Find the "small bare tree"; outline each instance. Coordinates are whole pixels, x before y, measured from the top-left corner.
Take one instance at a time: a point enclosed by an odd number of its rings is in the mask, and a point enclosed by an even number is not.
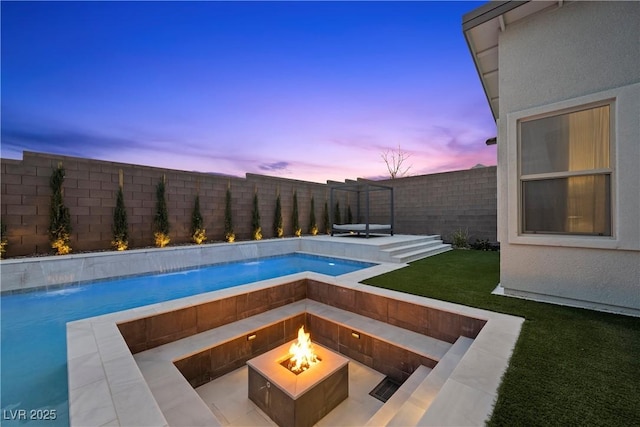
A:
[[[404,165],[405,161],[410,157],[410,153],[406,152],[401,149],[399,144],[397,150],[388,149],[384,152],[381,155],[387,167],[391,179],[396,179],[394,178],[405,176],[411,167],[411,165],[407,166]]]

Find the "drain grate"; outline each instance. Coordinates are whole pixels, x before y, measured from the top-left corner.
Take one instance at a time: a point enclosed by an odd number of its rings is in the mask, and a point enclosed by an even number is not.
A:
[[[394,380],[389,377],[385,377],[369,394],[382,402],[386,402],[399,388],[401,384]]]

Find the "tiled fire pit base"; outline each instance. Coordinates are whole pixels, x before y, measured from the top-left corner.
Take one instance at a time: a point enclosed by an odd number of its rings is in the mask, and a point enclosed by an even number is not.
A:
[[[290,426],[303,427],[312,426],[348,397],[348,359],[323,347],[314,345],[315,351],[321,361],[307,370],[297,375],[280,364],[288,356],[289,342],[248,361],[248,390],[249,398],[276,423],[280,426]]]

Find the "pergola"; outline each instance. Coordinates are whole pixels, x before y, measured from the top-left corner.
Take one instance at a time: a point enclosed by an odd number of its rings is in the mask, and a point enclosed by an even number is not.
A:
[[[331,234],[333,236],[335,232],[354,233],[359,234],[364,232],[367,239],[371,232],[387,232],[393,235],[394,217],[394,208],[393,187],[367,182],[358,182],[333,185],[330,188],[330,217],[333,222],[335,193],[338,191],[352,192],[357,194],[356,218],[359,220],[364,217],[364,223],[346,224],[338,224],[332,223]],[[374,224],[370,223],[371,212],[370,205],[370,192],[385,191],[390,192],[389,213],[389,222],[382,224],[376,223]],[[364,212],[362,212],[361,201],[361,194],[364,194]]]

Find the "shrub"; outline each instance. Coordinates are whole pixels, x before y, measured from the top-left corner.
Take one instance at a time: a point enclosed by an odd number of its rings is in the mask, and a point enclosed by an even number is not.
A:
[[[276,200],[276,204],[274,218],[273,231],[275,237],[282,238],[284,234],[283,224],[280,195],[278,193]]]
[[[255,240],[262,240],[262,234],[260,220],[259,206],[258,201],[258,196],[256,191],[253,198],[252,221],[252,238]]]
[[[194,208],[192,213],[191,222],[191,238],[194,243],[198,244],[202,244],[207,239],[206,235],[206,231],[203,227],[203,218],[201,214],[200,206],[199,195],[195,195]]]
[[[323,229],[325,234],[330,234],[331,232],[331,226],[329,218],[329,212],[328,205],[327,201],[325,201],[323,211]]]
[[[297,193],[298,192],[294,191],[293,196],[292,220],[293,228],[293,232],[296,237],[300,237],[301,235],[301,228],[299,224],[298,202],[297,197]]]
[[[154,221],[155,229],[154,235],[155,241],[155,245],[158,247],[164,247],[170,242],[169,233],[169,226],[167,205],[166,200],[165,177],[163,176],[162,180],[157,184],[156,191],[156,213]]]
[[[5,257],[4,256],[8,244],[7,233],[7,228],[5,223],[0,222],[0,259]]]
[[[65,175],[65,170],[60,163],[57,168],[53,170],[50,180],[50,186],[52,190],[50,214],[49,236],[50,236],[51,247],[56,250],[56,254],[61,255],[70,253],[72,249],[69,244],[71,228],[69,210],[65,205],[63,199],[63,190],[62,186]]]
[[[452,244],[454,248],[459,249],[469,249],[468,236],[468,231],[466,230],[459,229],[452,234]]]
[[[224,236],[224,241],[231,243],[235,241],[235,235],[233,227],[232,216],[232,207],[231,209],[232,199],[230,187],[228,187],[226,192],[225,201],[225,213]]]
[[[340,210],[340,206],[339,201],[336,201],[335,209],[334,214],[334,223],[337,224],[341,224],[342,222]]]
[[[487,251],[491,251],[495,250],[494,246],[490,243],[488,239],[480,240],[482,239],[476,239],[474,243],[470,247],[475,250]]]
[[[353,217],[350,205],[347,206],[346,219],[346,223],[348,224],[352,224],[353,222]]]
[[[311,197],[310,206],[309,231],[310,235],[314,236],[318,234],[318,227],[316,222],[315,211],[315,205],[314,198],[313,196]]]
[[[116,206],[114,210],[113,223],[112,229],[113,237],[111,244],[113,248],[119,251],[127,250],[128,246],[128,223],[127,214],[124,202],[123,190],[121,185],[118,190],[116,201]]]

